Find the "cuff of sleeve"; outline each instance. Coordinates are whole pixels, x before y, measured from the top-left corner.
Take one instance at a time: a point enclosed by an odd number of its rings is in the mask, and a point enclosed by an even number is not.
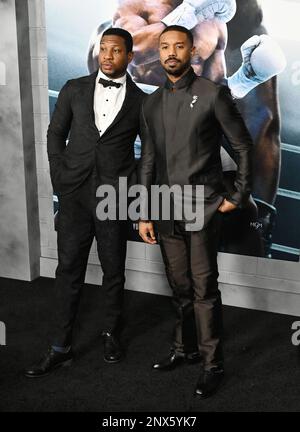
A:
[[[239,99],[244,97],[254,88],[262,82],[260,81],[254,77],[248,78],[245,73],[244,66],[241,66],[238,71],[234,73],[231,77],[228,77],[228,87],[230,88],[232,95],[235,99]]]
[[[194,7],[186,3],[182,3],[177,7],[174,10],[161,20],[161,22],[165,24],[167,26],[176,25],[180,25],[185,27],[190,30],[198,24],[198,20],[196,16],[196,12]]]

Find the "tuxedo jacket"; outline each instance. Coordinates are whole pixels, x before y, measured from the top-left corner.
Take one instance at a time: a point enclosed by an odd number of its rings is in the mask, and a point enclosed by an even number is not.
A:
[[[94,109],[94,94],[97,72],[90,75],[67,81],[59,95],[53,115],[47,132],[47,148],[50,167],[50,174],[54,191],[59,195],[64,195],[70,193],[81,185],[96,166],[100,184],[109,184],[117,187],[119,177],[127,177],[129,186],[136,183],[136,165],[134,155],[134,143],[137,135],[140,131],[139,119],[142,100],[144,94],[133,82],[128,73],[127,75],[125,99],[121,109],[111,124],[101,137],[95,124]]]
[[[248,200],[251,189],[251,155],[253,144],[252,139],[227,86],[217,84],[205,78],[196,76],[191,68],[184,78],[186,85],[182,102],[177,116],[172,135],[172,139],[167,139],[165,128],[166,121],[169,114],[166,110],[165,99],[165,92],[169,91],[170,81],[163,87],[158,89],[143,101],[141,115],[141,131],[142,149],[139,167],[139,182],[149,190],[152,184],[159,185],[204,185],[204,227],[208,223],[225,197],[230,201],[240,207]],[[223,177],[220,150],[223,133],[234,151],[237,168],[236,177],[231,192],[227,191],[223,182]],[[159,231],[170,234],[173,230],[173,219],[168,221],[157,220],[157,226]]]

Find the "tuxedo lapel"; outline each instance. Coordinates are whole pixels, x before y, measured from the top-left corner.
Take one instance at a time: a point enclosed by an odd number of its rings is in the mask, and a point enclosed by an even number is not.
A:
[[[177,149],[181,147],[183,142],[185,141],[185,137],[188,130],[190,130],[190,126],[192,122],[193,108],[191,108],[191,104],[193,99],[189,91],[187,91],[184,95],[182,102],[180,104],[178,112],[176,114],[176,124],[172,139],[173,149]]]
[[[152,130],[156,132],[156,140],[158,145],[165,145],[165,128],[164,121],[163,98],[163,88],[159,88],[154,94],[150,104],[148,109],[149,115],[148,113],[150,119],[153,126]]]
[[[95,123],[94,102],[94,96],[96,80],[98,72],[99,71],[97,71],[92,74],[88,76],[86,81],[84,84],[84,103],[86,104],[86,108],[88,115],[88,119],[91,126],[97,134],[99,136],[98,128],[97,127]]]
[[[135,96],[136,96],[137,92],[136,91],[136,87],[131,78],[129,74],[127,72],[126,88],[126,92],[124,101],[120,110],[113,121],[108,127],[104,133],[102,134],[104,135],[110,131],[110,129],[115,127],[118,122],[122,119],[124,115],[128,113],[136,100]]]
[[[99,135],[98,129],[95,123],[94,102],[94,97],[96,81],[98,70],[96,72],[87,77],[86,81],[84,83],[84,91],[83,96],[87,111],[88,115],[88,119],[95,132]],[[126,88],[126,92],[124,101],[120,110],[113,121],[105,131],[102,136],[109,132],[111,128],[115,127],[115,126],[130,109],[135,101],[136,91],[135,85],[132,81],[131,77],[127,73]]]

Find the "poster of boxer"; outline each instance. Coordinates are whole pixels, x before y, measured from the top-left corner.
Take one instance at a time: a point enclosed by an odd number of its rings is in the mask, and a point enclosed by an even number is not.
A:
[[[300,39],[297,29],[296,17],[300,15],[300,2],[295,0],[220,0],[216,2],[211,0],[113,0],[109,2],[102,0],[88,0],[84,2],[77,0],[46,0],[46,8],[49,66],[49,89],[50,111],[52,112],[59,91],[67,80],[92,73],[98,68],[99,41],[104,30],[113,26],[127,29],[134,37],[134,58],[129,71],[135,82],[149,94],[165,81],[165,77],[158,59],[158,37],[166,25],[179,24],[192,30],[196,52],[192,65],[196,74],[228,86],[237,103],[254,141],[253,170],[253,192],[247,208],[224,217],[220,251],[225,252],[291,261],[299,261],[300,238],[298,224],[300,212],[300,180],[298,174],[300,163],[300,147],[298,138],[300,133],[300,113],[295,109],[300,101],[300,62],[297,57],[300,46]],[[236,163],[224,137],[221,153],[225,185],[229,190],[235,176]],[[135,145],[136,160],[140,157],[140,144],[138,139]],[[130,239],[139,241],[138,235]]]

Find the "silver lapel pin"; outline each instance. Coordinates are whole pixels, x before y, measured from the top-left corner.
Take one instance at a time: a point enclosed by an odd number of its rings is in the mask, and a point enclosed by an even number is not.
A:
[[[190,107],[193,108],[195,103],[196,103],[196,102],[198,98],[198,97],[199,96],[195,95],[194,94],[192,102],[190,103]]]

